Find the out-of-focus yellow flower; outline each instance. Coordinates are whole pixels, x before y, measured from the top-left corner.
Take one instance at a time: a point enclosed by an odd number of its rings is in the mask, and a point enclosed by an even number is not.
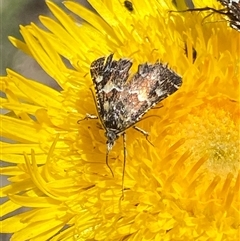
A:
[[[2,108],[9,110],[9,114],[1,116],[1,135],[11,141],[1,143],[1,159],[12,164],[1,168],[2,175],[8,175],[10,184],[0,189],[2,197],[8,196],[9,200],[1,205],[3,220],[1,224],[3,233],[13,233],[11,240],[181,240],[238,240],[240,219],[239,214],[239,160],[240,153],[239,106],[240,34],[227,26],[227,22],[211,22],[207,24],[202,21],[207,13],[168,13],[175,8],[170,1],[132,1],[134,9],[131,13],[124,7],[124,3],[116,0],[109,1],[89,0],[97,14],[74,2],[68,1],[64,2],[65,7],[87,22],[81,23],[77,22],[49,0],[47,4],[57,20],[47,17],[40,16],[41,23],[49,30],[43,30],[33,24],[20,28],[24,42],[11,37],[11,42],[27,54],[33,57],[50,76],[55,79],[62,88],[60,92],[22,76],[11,70],[7,71],[7,76],[1,77],[1,89],[7,96],[1,99]],[[113,53],[116,59],[123,57],[131,58],[134,64],[131,71],[136,72],[138,64],[146,62],[154,63],[158,60],[168,63],[171,68],[183,77],[183,86],[174,94],[163,101],[163,108],[151,110],[138,126],[150,133],[150,139],[154,146],[149,145],[144,136],[131,129],[127,130],[127,160],[124,185],[124,200],[119,201],[122,193],[122,165],[123,157],[121,139],[117,142],[110,154],[110,165],[114,173],[113,178],[105,163],[106,150],[104,132],[93,120],[78,122],[86,113],[97,114],[93,98],[89,89],[92,85],[88,69],[93,60]],[[27,207],[20,214],[8,216],[14,211],[22,207]],[[193,58],[193,48],[198,53],[194,62]],[[215,17],[209,16],[209,21]]]

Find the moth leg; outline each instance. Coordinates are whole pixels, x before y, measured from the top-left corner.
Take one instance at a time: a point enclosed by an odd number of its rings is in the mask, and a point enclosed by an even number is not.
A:
[[[98,128],[102,130],[104,129],[100,123],[98,122],[96,123],[97,127]]]
[[[122,134],[123,138],[123,143],[124,159],[123,166],[122,181],[122,193],[121,200],[125,199],[124,198],[124,178],[125,174],[126,160],[127,153],[126,144],[126,134],[125,132]]]
[[[163,105],[164,104],[160,103],[162,105],[153,107],[150,109],[159,109],[163,107]]]
[[[149,133],[140,128],[136,126],[133,126],[133,128],[137,131],[138,131],[143,134],[146,138],[147,141],[153,146],[155,146],[149,141],[148,136],[149,138]]]
[[[137,126],[133,126],[133,128],[137,131],[138,131],[144,135],[146,137],[150,136],[149,135],[149,133],[138,127]]]
[[[82,119],[77,121],[77,125],[78,124],[82,121],[90,119],[98,119],[98,116],[86,113],[86,114],[85,118]]]

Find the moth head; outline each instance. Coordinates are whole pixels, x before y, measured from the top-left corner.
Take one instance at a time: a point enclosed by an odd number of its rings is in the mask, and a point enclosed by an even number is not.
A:
[[[105,134],[105,135],[107,138],[107,144],[108,150],[111,150],[116,140],[118,139],[119,135],[115,134],[117,133],[112,130],[108,130]]]

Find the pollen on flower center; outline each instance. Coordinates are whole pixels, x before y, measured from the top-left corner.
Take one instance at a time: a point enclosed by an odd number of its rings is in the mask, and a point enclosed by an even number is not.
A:
[[[180,124],[180,129],[176,130],[180,132],[186,139],[185,146],[184,148],[189,149],[192,153],[194,160],[198,160],[201,156],[207,156],[208,160],[205,164],[204,168],[207,168],[210,173],[224,177],[230,172],[236,176],[239,168],[239,158],[240,152],[239,148],[240,144],[239,137],[239,114],[238,105],[233,101],[226,99],[219,100],[212,100],[205,104],[193,109],[187,116],[185,121]]]

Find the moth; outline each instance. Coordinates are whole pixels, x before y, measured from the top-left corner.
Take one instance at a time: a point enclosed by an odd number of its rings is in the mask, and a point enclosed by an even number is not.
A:
[[[148,133],[135,125],[149,110],[161,101],[178,90],[182,83],[182,78],[172,70],[165,64],[160,63],[159,61],[154,64],[145,63],[138,66],[138,71],[130,77],[130,73],[129,72],[132,65],[131,60],[123,58],[118,60],[113,60],[113,54],[111,54],[107,57],[102,57],[92,62],[90,69],[91,76],[95,89],[95,100],[98,116],[87,114],[86,119],[99,119],[105,131],[106,140],[106,163],[114,177],[114,175],[108,163],[108,156],[117,139],[121,136],[123,136],[124,155],[123,174],[124,175],[126,160],[126,130],[132,127],[136,130],[139,131],[147,137]]]

